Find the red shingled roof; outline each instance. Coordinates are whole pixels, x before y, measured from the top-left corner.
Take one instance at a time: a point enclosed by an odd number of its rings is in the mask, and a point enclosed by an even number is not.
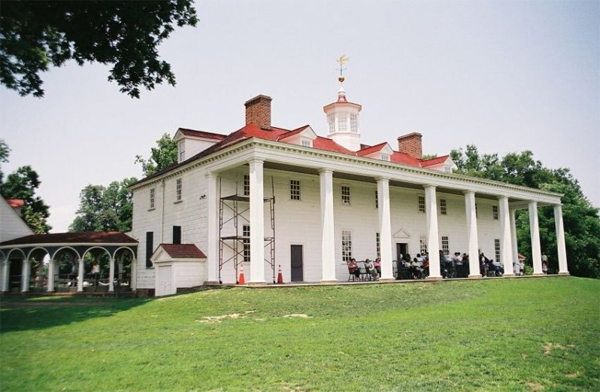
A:
[[[421,161],[421,167],[427,167],[443,163],[448,159],[449,155],[445,155],[445,156],[438,157],[427,160],[425,160]]]
[[[177,259],[193,258],[192,259],[206,258],[206,255],[198,248],[193,244],[159,244],[172,258]]]
[[[226,136],[226,135],[209,132],[195,130],[183,128],[179,128],[180,132],[187,136],[205,138],[219,140],[223,140]]]
[[[363,156],[368,155],[381,150],[389,143],[385,142],[376,145],[363,148],[356,153],[356,155],[361,156]],[[363,145],[360,146],[363,147]]]
[[[390,158],[390,162],[411,166],[420,167],[420,161],[417,159],[405,153],[394,151],[394,152]]]
[[[22,199],[6,199],[7,203],[14,209],[23,208],[24,206],[24,200]]]
[[[84,232],[82,233],[63,233],[41,234],[36,234],[22,237],[0,243],[0,246],[9,245],[52,244],[65,244],[63,243],[80,244],[99,243],[108,244],[137,244],[138,241],[121,232]]]

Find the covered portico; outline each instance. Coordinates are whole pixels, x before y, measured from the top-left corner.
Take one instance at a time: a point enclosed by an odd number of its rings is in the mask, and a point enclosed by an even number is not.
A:
[[[54,292],[61,286],[75,288],[77,292],[83,292],[86,281],[85,267],[84,260],[90,255],[95,259],[102,257],[108,258],[109,273],[105,283],[109,293],[124,287],[135,291],[135,263],[138,242],[125,234],[120,232],[90,232],[86,233],[63,233],[31,235],[0,243],[0,261],[1,273],[0,288],[2,292],[6,293],[18,288],[18,292],[27,293],[33,290],[32,281],[39,291]],[[61,273],[59,266],[61,260],[69,260],[69,272]],[[35,261],[38,266],[36,276],[32,276],[32,266]],[[44,258],[49,258],[46,274],[42,264]],[[20,264],[20,271],[11,268],[11,264]],[[131,269],[129,273],[125,273],[127,263]],[[96,276],[96,287],[99,283]]]
[[[367,183],[376,184],[378,203],[378,232],[380,237],[381,269],[381,281],[394,280],[393,267],[393,242],[391,208],[396,201],[390,195],[390,188],[416,189],[424,193],[424,208],[426,224],[426,237],[430,266],[429,280],[442,279],[439,256],[440,244],[438,214],[439,193],[454,195],[463,198],[466,223],[464,230],[468,239],[468,254],[476,257],[469,257],[469,278],[480,278],[478,225],[476,200],[491,200],[498,204],[498,218],[501,227],[500,244],[500,258],[505,267],[505,277],[514,276],[512,266],[517,257],[515,221],[515,211],[521,207],[529,210],[534,274],[542,275],[541,253],[538,220],[538,207],[551,205],[554,209],[558,250],[559,274],[568,275],[560,194],[498,182],[432,170],[401,165],[386,161],[315,149],[256,138],[250,138],[234,144],[221,150],[206,160],[208,212],[208,253],[207,257],[208,283],[218,283],[218,180],[220,175],[230,169],[247,166],[249,178],[250,272],[249,285],[265,285],[264,220],[264,169],[300,173],[318,176],[320,196],[321,283],[331,283],[339,281],[336,275],[336,244],[334,196],[334,179],[345,179]]]

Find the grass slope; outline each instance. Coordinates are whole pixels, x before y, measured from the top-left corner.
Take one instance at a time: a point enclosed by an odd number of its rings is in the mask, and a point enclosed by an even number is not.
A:
[[[94,301],[53,299],[40,306],[11,305],[9,300],[0,313],[0,390],[5,391],[202,391],[210,390],[323,391],[436,391],[440,390],[577,391],[600,390],[600,281],[569,277],[537,279],[507,279],[429,283],[319,287],[255,290],[239,288],[213,290],[155,300],[128,299]]]

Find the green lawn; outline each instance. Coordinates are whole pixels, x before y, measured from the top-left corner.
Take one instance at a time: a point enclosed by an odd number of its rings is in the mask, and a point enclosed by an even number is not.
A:
[[[600,391],[600,281],[573,277],[549,279],[494,279],[475,281],[289,288],[285,289],[218,289],[161,299],[73,300],[27,301],[36,305],[21,306],[6,300],[0,315],[0,391],[201,391],[211,390],[322,391],[442,391],[446,390],[481,391],[497,390],[520,391]]]

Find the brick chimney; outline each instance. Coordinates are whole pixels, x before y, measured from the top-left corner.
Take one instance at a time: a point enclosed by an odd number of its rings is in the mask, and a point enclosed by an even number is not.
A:
[[[422,159],[422,135],[416,131],[412,133],[408,134],[398,137],[398,148],[399,152],[406,153],[411,156],[417,159]]]
[[[271,129],[271,104],[272,98],[264,95],[259,95],[245,102],[246,112],[246,125],[250,124],[254,124],[263,129]]]

